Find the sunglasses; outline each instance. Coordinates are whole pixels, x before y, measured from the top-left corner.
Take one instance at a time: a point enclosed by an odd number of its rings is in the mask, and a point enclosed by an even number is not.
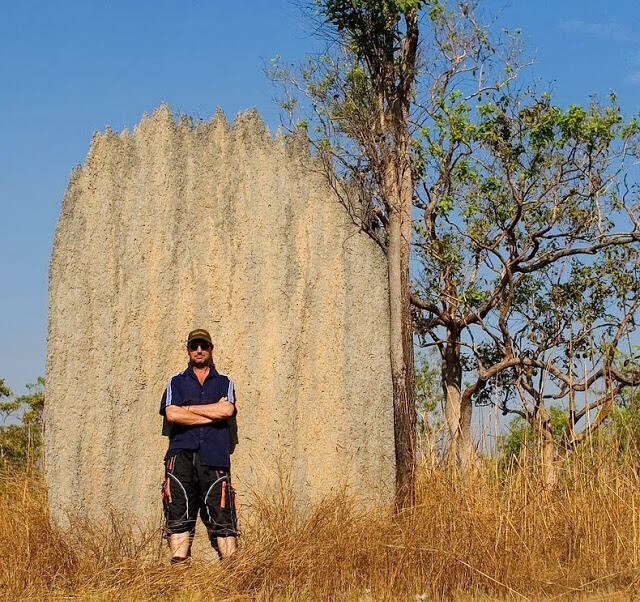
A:
[[[211,349],[212,345],[206,341],[200,340],[194,340],[189,342],[187,346],[190,351],[196,351],[200,347],[203,351],[207,351]]]

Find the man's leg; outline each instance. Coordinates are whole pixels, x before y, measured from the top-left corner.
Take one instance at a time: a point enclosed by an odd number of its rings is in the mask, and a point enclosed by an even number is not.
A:
[[[234,536],[230,537],[216,537],[217,545],[217,549],[219,554],[221,558],[228,558],[232,556],[237,550],[237,537]]]
[[[237,539],[238,533],[234,491],[231,485],[229,469],[218,467],[200,466],[199,471],[201,478],[201,492],[200,515],[207,529],[212,546],[216,549],[220,558],[229,558],[237,551]]]
[[[166,463],[165,485],[163,491],[163,502],[165,513],[165,531],[167,535],[171,554],[172,564],[189,559],[197,514],[197,484],[195,477],[193,463],[193,453],[188,451],[181,451],[174,456],[167,458]]]
[[[181,533],[177,533],[169,535],[169,544],[171,555],[171,559],[172,563],[177,563],[186,560],[190,557],[192,536],[190,532],[185,532]]]

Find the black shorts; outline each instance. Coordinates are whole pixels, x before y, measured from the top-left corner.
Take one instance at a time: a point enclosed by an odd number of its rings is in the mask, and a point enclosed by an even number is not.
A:
[[[165,518],[165,535],[189,532],[194,533],[198,511],[214,546],[216,537],[229,537],[238,536],[235,493],[231,485],[230,473],[228,468],[201,465],[199,451],[181,450],[174,456],[167,456],[165,460],[165,479],[162,490],[162,495]]]

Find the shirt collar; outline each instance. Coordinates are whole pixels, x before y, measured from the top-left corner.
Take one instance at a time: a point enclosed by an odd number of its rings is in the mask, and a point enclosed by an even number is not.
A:
[[[183,372],[187,375],[199,382],[197,376],[196,376],[191,363],[189,363],[186,370]],[[206,377],[204,382],[218,375],[217,371],[214,364],[211,364],[210,367],[209,372]]]

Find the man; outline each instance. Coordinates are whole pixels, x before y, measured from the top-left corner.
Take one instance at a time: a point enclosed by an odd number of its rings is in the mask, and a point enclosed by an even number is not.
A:
[[[230,478],[230,454],[232,443],[229,421],[236,413],[233,381],[229,377],[217,372],[212,361],[213,344],[209,331],[197,329],[189,333],[187,340],[188,366],[186,370],[171,377],[161,402],[160,412],[169,424],[169,448],[165,457],[165,479],[162,496],[165,515],[165,532],[168,537],[172,564],[187,560],[190,556],[198,511],[208,532],[211,543],[221,559],[228,558],[236,551],[238,535],[234,492]]]

